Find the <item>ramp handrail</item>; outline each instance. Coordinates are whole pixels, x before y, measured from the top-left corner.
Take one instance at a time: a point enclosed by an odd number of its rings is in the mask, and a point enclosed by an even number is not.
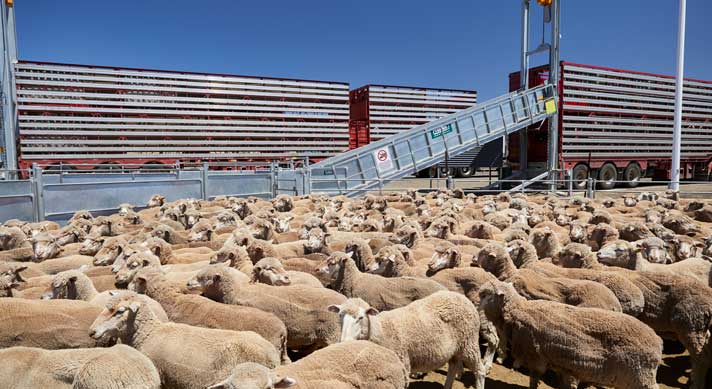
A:
[[[453,157],[461,153],[532,125],[543,120],[556,113],[557,109],[556,89],[551,85],[544,85],[523,91],[515,92],[496,98],[395,135],[383,139],[365,146],[325,160],[310,167],[311,191],[356,196],[380,186],[389,181],[404,177],[442,162],[446,157]]]

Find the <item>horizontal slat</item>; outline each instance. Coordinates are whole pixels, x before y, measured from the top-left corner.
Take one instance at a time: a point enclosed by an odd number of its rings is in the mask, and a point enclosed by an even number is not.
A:
[[[85,74],[117,74],[125,76],[131,76],[153,78],[161,78],[191,80],[221,81],[226,82],[253,83],[279,85],[293,85],[316,86],[328,85],[332,88],[350,89],[348,83],[342,83],[326,81],[318,81],[255,77],[232,75],[198,74],[199,73],[179,72],[152,70],[140,70],[113,68],[110,69],[87,66],[83,66],[52,64],[18,63],[16,69],[58,72],[67,72]]]
[[[675,85],[675,79],[672,77],[666,77],[642,74],[623,71],[608,70],[604,69],[566,64],[564,67],[565,72],[575,71],[588,73],[603,76],[610,76],[616,78],[625,78],[643,81],[650,81],[659,83]],[[706,89],[712,89],[712,82],[703,82],[686,79],[684,81],[684,85],[689,86],[694,86]]]
[[[564,107],[565,110],[585,112],[597,112],[615,114],[646,115],[661,116],[663,117],[668,116],[672,116],[673,112],[659,111],[652,111],[640,109],[641,110],[615,108],[597,107],[577,105],[567,104],[565,102]],[[710,115],[694,114],[687,113],[686,118],[695,118],[706,119]]]
[[[309,133],[297,132],[299,133],[291,133],[284,130],[280,131],[258,132],[245,131],[237,132],[213,132],[205,130],[199,132],[193,131],[187,132],[151,131],[100,131],[52,130],[20,129],[20,135],[27,136],[53,136],[57,137],[78,136],[136,137],[155,137],[159,136],[194,137],[198,138],[215,137],[230,137],[243,138],[247,137],[266,138],[318,138],[320,139],[333,137],[338,138],[348,137],[348,131],[315,132]]]
[[[627,94],[605,93],[579,89],[566,89],[564,93],[564,97],[569,100],[571,97],[588,98],[593,102],[598,101],[618,100],[616,101],[638,101],[648,103],[658,103],[669,104],[674,107],[674,98],[657,98],[649,96],[643,96]],[[712,102],[706,102],[683,99],[683,107],[712,107]]]
[[[122,154],[95,154],[77,153],[65,155],[51,154],[35,154],[23,156],[23,159],[30,160],[65,160],[69,159],[73,160],[80,159],[185,159],[238,159],[242,158],[251,159],[270,159],[312,157],[327,157],[334,154],[326,152],[305,152],[301,153],[291,152],[287,153],[283,152],[225,153],[187,153],[177,153],[163,154],[148,153]]]
[[[570,76],[564,79],[564,88],[581,88],[593,90],[599,90],[619,92],[623,94],[646,95],[666,97],[674,96],[674,92],[663,91],[659,90],[642,88],[635,86],[630,87],[618,85],[608,85],[590,82],[590,80],[583,79],[583,77],[575,78],[581,80],[581,81],[571,81],[576,77]],[[712,96],[703,95],[685,92],[687,99],[698,99],[704,101],[709,101],[712,97]],[[589,82],[580,82],[582,81],[587,81]]]
[[[672,127],[674,124],[674,120],[662,120],[658,118],[644,118],[618,117],[612,116],[608,117],[604,116],[577,116],[573,115],[569,112],[565,112],[564,117],[564,123],[579,122],[586,122],[597,123],[604,122],[624,124],[634,124],[655,125],[668,126]],[[685,127],[697,126],[698,127],[708,127],[712,128],[712,122],[708,122],[693,120],[688,120],[684,116],[682,124]]]
[[[325,147],[324,143],[312,141],[291,141],[287,144],[281,145],[273,141],[257,140],[219,140],[211,139],[195,140],[173,139],[169,140],[157,139],[142,139],[138,140],[132,139],[103,139],[99,140],[81,139],[29,139],[25,138],[20,140],[21,144],[30,146],[34,145],[53,146],[53,145],[60,146],[64,145],[75,146],[96,145],[115,145],[120,148],[133,145],[144,145],[148,146],[159,145],[179,145],[208,147],[214,145],[230,145],[234,146],[249,145],[264,145],[276,148],[284,147],[289,148],[296,146],[313,145],[316,147]]]
[[[339,121],[331,123],[310,122],[302,121],[271,121],[249,120],[231,120],[209,119],[145,118],[90,117],[64,116],[24,115],[20,114],[19,119],[28,123],[57,121],[58,122],[76,122],[109,123],[149,123],[166,124],[170,123],[183,124],[194,124],[208,126],[219,125],[217,124],[279,126],[290,125],[288,126],[317,127],[334,127]],[[342,122],[348,126],[347,120]]]
[[[610,106],[617,107],[628,107],[644,109],[655,109],[663,113],[674,113],[674,106],[657,104],[652,104],[630,101],[598,100],[593,100],[586,98],[576,98],[568,97],[565,101],[569,104],[577,103],[589,106],[595,106],[606,107]],[[683,108],[683,114],[692,112],[712,115],[712,109],[700,108],[685,106]]]
[[[240,152],[253,151],[257,152],[278,150],[274,147],[220,147],[205,145],[201,147],[125,147],[120,149],[128,153],[135,152],[187,152],[204,151],[209,153],[230,152]],[[63,153],[86,152],[92,152],[99,153],[104,152],[115,153],[119,148],[114,146],[110,147],[50,147],[26,146],[27,152],[50,152]],[[297,147],[289,149],[296,151],[294,153],[318,151],[330,151],[334,152],[342,150],[342,147],[311,146],[307,149],[303,149]]]

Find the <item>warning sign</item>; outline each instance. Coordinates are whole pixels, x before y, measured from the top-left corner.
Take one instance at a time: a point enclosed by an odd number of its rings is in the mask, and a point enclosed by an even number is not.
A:
[[[379,172],[383,173],[394,169],[394,165],[391,157],[390,152],[388,147],[385,147],[374,151],[374,155],[376,162],[376,166]]]

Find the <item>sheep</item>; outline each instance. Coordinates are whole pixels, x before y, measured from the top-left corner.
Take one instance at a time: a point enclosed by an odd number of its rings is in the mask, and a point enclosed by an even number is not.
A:
[[[616,297],[608,288],[596,282],[570,279],[562,277],[546,277],[534,271],[525,268],[521,269],[516,268],[506,249],[496,242],[483,247],[476,259],[476,264],[493,275],[501,281],[512,282],[518,293],[530,300],[548,300],[581,307],[591,307],[621,312],[622,308]]]
[[[712,262],[699,258],[691,258],[671,264],[666,264],[650,263],[642,258],[639,248],[626,241],[619,240],[611,243],[605,246],[597,253],[598,261],[606,265],[620,267],[632,270],[663,273],[688,277],[696,280],[708,286],[712,286]]]
[[[683,260],[694,257],[699,257],[702,253],[704,247],[704,243],[696,240],[688,236],[684,235],[678,235],[671,241],[673,248],[674,262],[682,261]]]
[[[189,252],[185,254],[178,254],[180,251],[174,251],[172,245],[159,238],[152,237],[145,240],[141,245],[151,251],[155,256],[159,257],[160,262],[162,265],[175,264],[189,264],[199,262],[209,261],[217,254],[210,249],[207,247],[207,252],[203,253],[195,251],[191,248]]]
[[[279,354],[273,345],[254,332],[211,329],[176,323],[165,323],[158,320],[140,298],[118,297],[111,300],[98,316],[88,331],[92,338],[99,340],[109,337],[117,337],[125,344],[130,345],[149,357],[159,371],[162,386],[184,388],[204,387],[227,375],[239,364],[245,362],[255,362],[270,367],[279,365]]]
[[[683,214],[671,213],[665,216],[664,215],[662,222],[663,226],[673,231],[677,234],[682,235],[694,236],[694,235],[702,232],[701,227],[694,223],[693,219]]]
[[[694,211],[694,216],[695,220],[703,222],[712,223],[712,204],[708,204]]]
[[[188,242],[208,242],[213,240],[214,227],[209,221],[205,220],[201,220],[191,226],[188,237]]]
[[[243,284],[235,281],[224,267],[219,265],[210,265],[198,273],[188,284],[189,289],[201,292],[203,296],[218,302],[256,308],[274,314],[286,325],[288,334],[287,340],[289,348],[321,347],[338,342],[339,336],[339,325],[338,316],[327,311],[326,307],[331,304],[338,304],[345,301],[346,297],[331,290],[300,285],[275,287],[262,284]]]
[[[435,247],[435,251],[428,265],[427,275],[430,276],[444,269],[461,267],[462,262],[462,256],[459,249],[455,246],[450,244],[444,244],[444,243]]]
[[[518,364],[528,367],[530,378],[530,388],[536,388],[541,376],[549,369],[561,374],[561,381],[573,387],[580,382],[624,388],[657,388],[656,371],[662,360],[662,341],[653,330],[628,315],[592,308],[579,308],[549,301],[529,301],[518,295],[513,286],[493,281],[480,291],[481,305],[487,316],[495,325],[501,334],[506,332],[513,356]]]
[[[560,266],[582,268],[608,272],[612,272],[623,275],[637,286],[644,296],[644,308],[637,318],[652,328],[660,335],[680,341],[690,354],[692,365],[692,388],[703,388],[706,370],[712,366],[712,357],[708,354],[712,343],[708,330],[712,324],[712,289],[692,278],[673,274],[630,270],[607,267],[598,262],[595,254],[581,256],[560,257]]]
[[[30,247],[27,235],[18,227],[12,227],[0,226],[0,250],[10,250],[25,247]]]
[[[600,223],[593,228],[589,233],[587,243],[594,251],[598,250],[606,244],[615,241],[619,239],[619,233],[617,229],[610,225],[605,223]]]
[[[440,291],[406,306],[387,312],[381,313],[360,298],[350,299],[342,304],[329,306],[329,310],[339,314],[342,322],[341,341],[358,340],[367,340],[390,349],[396,353],[409,373],[433,371],[448,363],[448,372],[444,388],[450,389],[460,368],[460,362],[475,374],[475,388],[484,388],[485,370],[481,360],[478,340],[479,328],[479,316],[475,308],[469,300],[463,296],[449,291]]]
[[[18,347],[0,350],[0,359],[4,361],[0,366],[0,375],[5,386],[18,389],[53,388],[98,389],[105,388],[160,389],[160,378],[157,370],[147,357],[133,348],[123,345],[117,345],[110,348],[88,348],[72,350],[46,350],[38,348]]]
[[[128,244],[124,237],[119,236],[117,237],[113,237],[103,240],[103,244],[99,250],[95,252],[93,264],[97,266],[110,265],[114,263],[117,258],[121,257],[125,248]]]
[[[530,232],[529,241],[536,249],[537,253],[540,258],[553,258],[557,256],[561,248],[561,244],[553,230],[548,227],[535,228]]]
[[[289,271],[285,270],[283,264],[276,258],[270,257],[266,257],[254,264],[253,271],[252,282],[258,282],[274,286],[297,285],[303,285],[315,287],[323,287],[321,281],[308,273],[296,271]]]
[[[645,224],[641,222],[634,221],[623,224],[618,228],[619,234],[621,239],[633,242],[649,238],[656,237],[653,233]]]
[[[357,266],[361,272],[366,272],[371,266],[374,260],[373,252],[369,244],[370,242],[360,238],[354,238],[348,241],[347,241],[344,247],[344,252],[351,253],[352,257],[357,265]]]
[[[188,238],[184,235],[183,231],[178,231],[171,227],[163,223],[158,223],[160,224],[155,225],[150,232],[150,235],[154,237],[160,238],[171,244],[184,244],[188,243]]]
[[[342,252],[335,252],[319,266],[318,272],[328,277],[330,281],[330,287],[347,297],[360,297],[379,310],[390,310],[407,305],[413,301],[420,299],[445,288],[431,280],[408,277],[385,278],[380,276],[360,272],[351,256]]]
[[[64,272],[59,273],[53,277],[49,288],[42,297],[43,300],[56,299],[79,300],[88,302],[98,307],[103,308],[110,299],[120,294],[130,293],[126,291],[107,291],[99,293],[94,286],[91,279],[85,274],[78,270],[69,270]],[[142,297],[147,305],[154,313],[159,321],[168,321],[168,317],[160,304],[153,299]]]
[[[258,334],[268,341],[280,352],[282,362],[289,362],[286,352],[287,330],[281,320],[274,315],[255,308],[217,303],[207,298],[192,294],[182,294],[178,285],[167,280],[160,270],[153,268],[140,269],[129,285],[129,290],[148,296],[147,300],[157,301],[163,306],[168,317],[173,322],[208,328],[238,331],[251,331]]]
[[[402,249],[409,250],[404,245],[393,245],[382,248],[375,257],[368,272],[374,274],[384,277],[403,277],[407,276],[414,277],[425,277],[428,270],[426,266],[417,266],[409,256],[404,255]]]
[[[253,363],[240,364],[225,380],[208,387],[208,389],[264,389],[293,387],[298,388],[382,388],[405,389],[408,384],[407,370],[396,354],[388,349],[371,342],[363,341],[349,341],[329,346],[315,352],[290,365],[280,366],[272,370]]]
[[[272,204],[275,210],[279,212],[289,212],[294,208],[294,204],[290,196],[284,195],[278,195],[272,200]]]
[[[653,236],[651,237],[633,242],[637,246],[641,249],[642,256],[649,262],[663,264],[673,262],[667,250],[667,245],[663,240]]]
[[[19,346],[38,347],[47,349],[79,348],[93,347],[97,344],[88,335],[88,329],[102,309],[83,301],[61,300],[29,300],[13,298],[0,298],[0,323],[0,348]]]

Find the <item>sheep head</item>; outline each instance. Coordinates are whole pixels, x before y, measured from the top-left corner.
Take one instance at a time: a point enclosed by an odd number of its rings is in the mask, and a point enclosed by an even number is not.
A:
[[[443,218],[439,218],[431,223],[427,230],[424,232],[424,236],[429,237],[443,239],[447,239],[452,232],[450,225],[447,220]]]
[[[237,215],[231,211],[226,210],[219,213],[216,217],[217,221],[216,225],[216,229],[229,226],[237,226]]]
[[[561,245],[556,235],[552,229],[548,227],[536,228],[532,230],[529,237],[529,241],[536,249],[539,258],[555,257],[559,252],[561,248]]]
[[[127,246],[129,244],[122,238],[112,238],[105,241],[102,247],[98,250],[94,256],[94,265],[99,266],[111,265],[123,254],[124,246]],[[85,244],[86,243],[89,239],[85,240]]]
[[[271,257],[265,257],[257,262],[253,267],[252,281],[276,286],[286,286],[292,284],[288,274],[283,265],[277,258]]]
[[[53,277],[47,291],[42,295],[42,299],[66,299],[77,300],[80,293],[77,289],[77,280],[84,275],[78,270],[70,270],[68,271],[60,272]]]
[[[331,305],[327,307],[328,311],[339,314],[342,327],[341,342],[352,340],[366,340],[370,339],[370,323],[371,317],[379,314],[378,310],[372,307],[362,299],[358,298],[351,298],[346,300],[343,304],[337,305]]]
[[[434,274],[441,270],[448,268],[454,268],[459,266],[461,262],[461,255],[459,250],[456,246],[452,245],[441,244],[437,246],[428,264],[428,273]]]
[[[162,239],[153,237],[151,237],[142,242],[141,245],[150,251],[154,255],[160,259],[162,264],[165,264],[165,260],[172,255],[172,249],[171,245]]]
[[[279,195],[272,200],[272,204],[275,210],[279,212],[288,212],[293,210],[294,206],[292,199],[286,195]]]
[[[360,271],[364,272],[368,270],[366,267],[366,262],[372,255],[371,249],[369,245],[369,241],[359,238],[354,238],[347,242],[344,248],[345,253],[349,254],[350,253]]]
[[[705,247],[703,250],[703,255],[710,256],[712,256],[712,237],[708,237],[705,241]]]
[[[501,233],[500,229],[485,221],[478,221],[480,220],[474,222],[470,228],[466,233],[467,236],[472,238],[479,239],[495,239],[496,235]]]
[[[575,221],[570,224],[569,229],[569,234],[571,241],[581,243],[585,241],[588,234],[587,228],[587,224],[579,221]]]
[[[94,219],[94,225],[90,231],[90,234],[94,235],[103,236],[113,236],[112,230],[112,226],[114,223],[112,219],[108,217],[101,216]]]
[[[211,223],[205,220],[201,220],[192,227],[190,231],[188,239],[192,242],[207,242],[212,240],[214,229]]]
[[[294,219],[294,216],[290,214],[285,214],[283,215],[276,216],[272,218],[272,222],[274,226],[275,232],[280,233],[285,233],[290,231],[290,221]]]
[[[672,262],[665,243],[662,239],[655,237],[650,237],[645,239],[636,241],[635,244],[641,248],[641,253],[645,259],[652,263],[656,263],[663,264]]]
[[[112,298],[90,327],[89,334],[92,338],[103,342],[112,339],[118,338],[128,340],[135,330],[134,324],[138,311],[144,306],[144,302],[134,295],[123,295]]]
[[[188,210],[183,216],[182,223],[186,229],[190,229],[195,225],[202,219],[202,215],[196,210]]]
[[[275,374],[274,372],[259,364],[249,362],[238,365],[232,370],[231,375],[224,380],[207,387],[207,389],[271,389],[288,388],[297,384],[296,380],[288,376],[282,377]]]
[[[675,256],[677,261],[681,261],[690,258],[699,256],[702,252],[705,247],[704,243],[693,239],[688,236],[680,235],[674,238],[671,242],[673,246]]]
[[[618,240],[606,244],[598,251],[597,256],[599,262],[606,265],[621,267],[634,270],[638,267],[638,261],[640,253],[640,249],[631,243],[623,240]]]
[[[351,253],[337,252],[333,253],[316,268],[315,272],[326,277],[331,280],[335,280],[340,271],[345,265],[349,261],[353,261]]]
[[[61,249],[54,236],[46,232],[41,232],[28,239],[32,246],[34,256],[34,260],[38,262],[53,258],[59,255]]]
[[[153,194],[147,203],[147,208],[159,207],[163,205],[164,205],[166,199],[165,196],[158,194]]]
[[[221,283],[231,278],[226,265],[224,264],[213,264],[205,267],[196,274],[192,279],[187,282],[186,287],[189,290],[194,293],[200,293],[204,296],[219,301],[223,298],[223,293],[221,289]]]
[[[515,267],[520,268],[524,265],[528,264],[529,262],[538,260],[536,249],[534,246],[525,240],[513,240],[507,244],[507,251],[515,266]]]
[[[422,237],[422,233],[419,227],[417,227],[411,223],[407,223],[398,227],[390,238],[391,242],[404,245],[409,248],[411,248],[414,246],[418,239]]]
[[[12,289],[19,287],[24,280],[20,273],[28,268],[26,265],[14,262],[2,262],[0,265],[0,297],[12,297]]]
[[[380,275],[384,277],[397,277],[403,275],[403,267],[407,266],[405,258],[400,250],[399,250],[394,246],[387,246],[382,248],[375,256],[370,268],[367,270],[371,273]]]
[[[519,295],[513,285],[510,283],[495,281],[490,281],[482,286],[479,291],[479,295],[480,301],[479,306],[484,312],[488,319],[494,322],[500,322],[505,308],[509,303],[523,300],[524,298]]]
[[[239,263],[242,263],[246,261],[250,262],[250,257],[246,247],[242,246],[233,245],[229,245],[225,244],[221,249],[212,256],[210,260],[210,264],[223,263],[228,263],[230,267],[237,267]]]
[[[309,231],[304,247],[312,253],[321,251],[326,245],[326,241],[329,234],[320,229],[315,228]]]
[[[134,206],[130,204],[126,203],[123,203],[119,205],[118,215],[122,216],[126,216],[129,212],[133,212],[133,210]]]
[[[75,212],[71,219],[70,218],[69,223],[71,223],[75,221],[80,219],[89,221],[93,220],[93,218],[92,214],[88,211],[84,210],[80,210],[80,211]]]
[[[636,241],[654,237],[654,234],[648,228],[644,223],[638,222],[631,222],[625,224],[619,228],[620,238],[624,240],[631,241]]]
[[[115,286],[118,288],[126,288],[132,280],[136,273],[141,269],[147,267],[160,267],[160,259],[148,251],[141,251],[135,253],[126,259],[120,268],[117,269],[115,279]]]
[[[486,271],[491,273],[496,277],[500,279],[506,279],[510,277],[516,269],[505,247],[498,243],[490,243],[481,249],[476,258],[473,258],[472,266],[478,266]]]
[[[555,260],[556,263],[561,266],[567,268],[590,268],[596,260],[594,254],[589,246],[581,243],[570,243],[563,248]]]

